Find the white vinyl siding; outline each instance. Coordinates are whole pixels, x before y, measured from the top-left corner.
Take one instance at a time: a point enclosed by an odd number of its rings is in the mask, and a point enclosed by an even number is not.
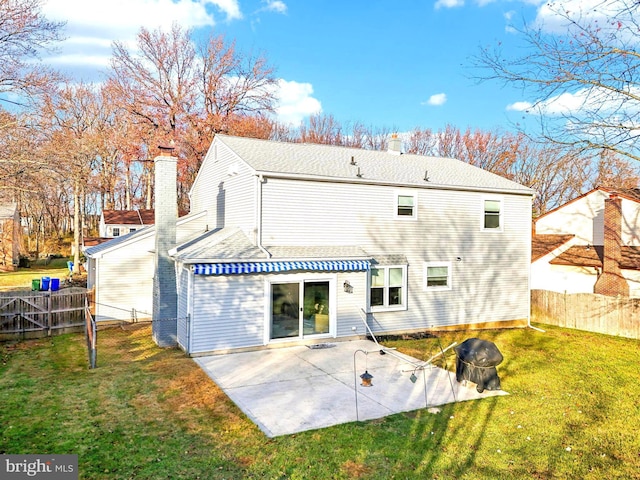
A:
[[[229,227],[239,227],[247,231],[252,231],[255,227],[256,177],[252,174],[251,169],[224,145],[217,145],[216,148],[210,149],[199,173],[190,192],[191,212],[208,211],[208,224],[211,229]],[[217,150],[217,156],[214,160],[214,155]]]
[[[391,312],[374,312],[370,325],[374,332],[399,331],[478,322],[528,319],[531,236],[531,197],[526,195],[501,195],[504,235],[486,235],[477,225],[482,216],[485,193],[430,189],[407,189],[408,194],[417,195],[419,222],[396,222],[394,213],[397,188],[375,185],[358,185],[269,179],[263,186],[264,226],[264,245],[357,245],[373,256],[377,254],[401,254],[407,257],[407,310]],[[422,262],[436,262],[451,261],[451,276],[456,280],[451,290],[440,292],[437,298],[423,290]]]
[[[217,275],[213,276],[193,275],[193,297],[198,300],[193,302],[191,346],[193,354],[264,345],[264,275]]]
[[[105,255],[97,260],[97,277],[96,319],[99,321],[119,319],[130,320],[134,310],[138,319],[151,318],[152,314],[152,303],[153,279],[155,264],[154,256],[151,252],[154,247],[154,237],[148,237],[142,240],[123,247]]]

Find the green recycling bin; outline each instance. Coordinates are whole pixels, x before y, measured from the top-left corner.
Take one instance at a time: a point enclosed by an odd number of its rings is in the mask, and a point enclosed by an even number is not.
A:
[[[32,279],[32,283],[31,288],[32,291],[39,291],[40,289],[40,279]]]

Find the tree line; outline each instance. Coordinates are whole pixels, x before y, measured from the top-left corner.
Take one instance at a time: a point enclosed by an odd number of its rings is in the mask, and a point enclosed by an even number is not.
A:
[[[192,31],[175,24],[168,31],[140,28],[134,48],[117,41],[112,44],[112,57],[104,81],[96,85],[65,76],[34,61],[61,40],[63,24],[49,21],[41,15],[41,0],[9,0],[0,2],[0,197],[17,202],[27,227],[30,251],[41,252],[43,240],[74,233],[77,246],[81,235],[96,235],[97,215],[104,209],[153,208],[153,159],[158,153],[158,146],[174,141],[178,165],[179,210],[188,211],[188,192],[214,136],[219,133],[284,141],[319,143],[385,151],[394,128],[369,126],[359,123],[342,124],[329,114],[314,115],[296,127],[279,123],[274,119],[278,100],[276,71],[264,55],[249,55],[238,50],[234,42],[215,35],[195,41]],[[585,148],[581,145],[511,131],[464,129],[451,125],[437,131],[420,127],[402,133],[405,153],[456,158],[535,189],[534,215],[539,215],[598,185],[631,188],[638,186],[639,172],[618,148]]]

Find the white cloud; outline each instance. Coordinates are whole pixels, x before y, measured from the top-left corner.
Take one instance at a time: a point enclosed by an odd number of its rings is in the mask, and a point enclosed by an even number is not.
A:
[[[114,41],[133,42],[141,27],[151,30],[159,28],[168,30],[174,22],[186,29],[211,26],[215,25],[215,19],[211,10],[216,9],[230,20],[242,18],[238,0],[114,0],[107,2],[100,0],[49,0],[43,4],[43,13],[50,20],[66,22],[65,34],[69,38],[60,44],[61,55],[46,59],[52,63],[72,65],[74,57],[80,62],[87,57],[92,64],[106,65],[111,55],[110,45]]]
[[[283,1],[279,0],[262,0],[265,5],[264,10],[271,11],[278,13],[285,14],[287,13],[287,5]]]
[[[277,95],[279,100],[276,110],[277,116],[279,121],[285,124],[299,125],[303,119],[312,115],[320,113],[322,109],[320,101],[313,97],[313,86],[309,83],[303,83],[281,79],[278,82],[278,90]]]
[[[424,105],[436,106],[440,106],[447,102],[447,95],[444,93],[439,93],[437,94],[431,95],[429,99],[425,102],[421,103]]]
[[[464,0],[437,0],[435,4],[435,9],[446,8],[451,8],[464,6]]]
[[[532,107],[533,106],[530,102],[524,101],[518,101],[520,102],[515,102],[511,104],[507,105],[506,109],[509,111],[529,111]]]

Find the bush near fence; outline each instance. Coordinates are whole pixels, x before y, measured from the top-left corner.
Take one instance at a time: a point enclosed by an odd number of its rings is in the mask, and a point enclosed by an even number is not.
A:
[[[22,290],[0,292],[0,340],[10,340],[24,338],[39,338],[58,334],[83,331],[85,327],[85,308],[87,301],[87,292],[85,288],[74,287],[51,292],[26,291]]]
[[[585,293],[568,294],[544,290],[531,290],[531,312],[533,321],[546,324],[629,338],[640,339],[640,298],[616,297]]]

